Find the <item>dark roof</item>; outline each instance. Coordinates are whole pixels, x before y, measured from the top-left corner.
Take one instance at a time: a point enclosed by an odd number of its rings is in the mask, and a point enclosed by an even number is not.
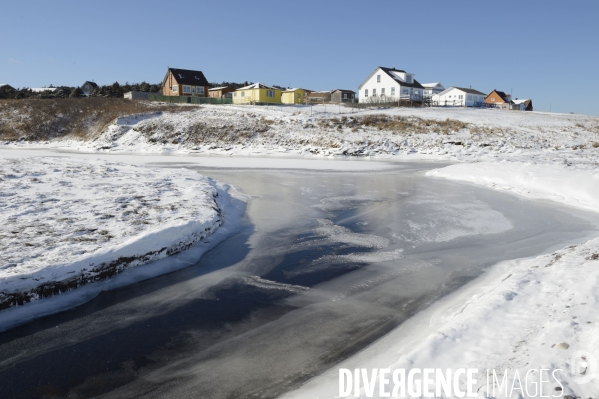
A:
[[[98,85],[94,82],[90,81],[86,81],[82,86],[86,85],[84,84],[89,84],[90,86],[94,88],[98,88]]]
[[[397,78],[390,72],[397,72],[406,73],[406,71],[393,68],[388,68],[379,66],[379,68],[389,75],[391,78],[397,81]],[[413,82],[414,83],[409,83],[401,81],[398,81],[400,84],[402,86],[425,89],[424,88],[415,78]]]
[[[334,89],[336,90],[332,90],[332,94],[333,93],[337,91],[339,91],[345,94],[345,93],[349,93],[356,94],[355,92],[351,90],[339,89]]]
[[[200,71],[189,70],[173,68],[168,68],[168,71],[172,72],[173,75],[178,84],[181,84],[197,86],[209,86],[209,84],[203,73]]]
[[[506,102],[508,102],[508,98],[507,100],[508,95],[504,92],[500,91],[494,89],[487,97],[491,95],[494,91],[496,93]]]

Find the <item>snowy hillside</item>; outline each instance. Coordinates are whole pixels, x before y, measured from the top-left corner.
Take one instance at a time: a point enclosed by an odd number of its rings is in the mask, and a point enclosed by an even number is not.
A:
[[[402,108],[353,112],[352,108],[334,107],[314,107],[312,116],[309,107],[297,108],[246,106],[207,106],[182,113],[167,113],[144,117],[124,117],[116,120],[91,141],[70,140],[63,138],[48,142],[4,142],[8,147],[64,147],[88,151],[133,152],[178,152],[200,154],[245,155],[284,155],[347,156],[380,158],[401,157],[471,161],[498,160],[569,163],[595,165],[599,160],[599,118],[589,116],[459,108]]]
[[[208,237],[224,222],[217,199],[218,195],[227,195],[223,187],[218,188],[215,182],[195,172],[181,169],[152,169],[107,162],[56,157],[0,159],[0,309],[60,293],[88,283],[103,280],[130,268],[177,253]]]

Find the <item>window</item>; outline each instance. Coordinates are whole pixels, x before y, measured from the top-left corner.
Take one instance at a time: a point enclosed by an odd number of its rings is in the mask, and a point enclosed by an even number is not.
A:
[[[184,75],[180,74],[177,75],[182,79],[184,78]]]
[[[245,97],[245,92],[242,92],[241,95],[241,97]]]
[[[191,86],[184,85],[183,88],[183,93],[186,94],[190,94],[191,92]]]
[[[204,87],[197,87],[196,89],[196,93],[198,94],[202,94],[203,96],[204,92]]]
[[[495,100],[495,98],[491,98],[491,101],[494,102]]]
[[[459,99],[463,99],[463,95],[459,95]]]
[[[374,96],[376,96],[376,88],[374,88],[372,94]]]
[[[346,99],[347,99],[347,94],[345,94],[347,93],[343,94],[343,98]]]
[[[274,97],[274,91],[272,90],[267,90],[267,97]]]
[[[415,89],[414,94],[418,95],[419,93],[417,89],[416,91]]]
[[[380,79],[381,75],[377,75],[377,83],[380,83],[381,79],[381,77]]]
[[[402,92],[404,94],[408,94],[408,89],[403,89]]]
[[[391,96],[395,96],[395,87],[392,87],[391,90]]]
[[[472,101],[472,96],[471,95],[467,95],[467,101]]]
[[[385,88],[382,88],[381,91],[381,95],[384,96],[385,94]]]
[[[235,97],[237,97],[237,92],[234,92],[233,95]]]
[[[178,92],[178,85],[173,85],[172,87],[172,91],[174,92]]]
[[[413,81],[413,76],[410,74],[406,74],[406,82],[408,83],[412,83]]]
[[[368,97],[368,89],[365,89],[364,93],[365,97]]]

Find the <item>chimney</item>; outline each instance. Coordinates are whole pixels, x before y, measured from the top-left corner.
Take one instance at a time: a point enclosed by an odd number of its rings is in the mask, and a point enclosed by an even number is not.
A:
[[[248,82],[246,81],[244,81],[244,86],[248,86]]]

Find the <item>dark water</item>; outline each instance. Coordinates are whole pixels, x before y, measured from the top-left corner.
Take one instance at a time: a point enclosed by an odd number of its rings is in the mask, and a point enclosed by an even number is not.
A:
[[[214,398],[275,397],[290,390],[381,337],[412,315],[473,278],[499,260],[534,255],[582,237],[596,229],[590,215],[461,184],[425,178],[422,172],[427,166],[411,165],[394,171],[361,173],[278,171],[202,170],[204,174],[237,186],[252,196],[243,229],[205,255],[195,266],[120,289],[103,293],[93,300],[70,311],[42,318],[0,334],[0,397],[20,398],[55,397],[120,397]]]

